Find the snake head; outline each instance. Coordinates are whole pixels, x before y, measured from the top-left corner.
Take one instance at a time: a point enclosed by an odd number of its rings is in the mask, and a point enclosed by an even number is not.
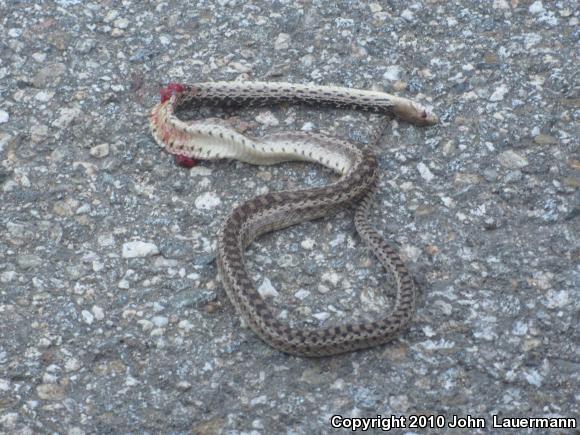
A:
[[[182,92],[185,90],[185,86],[181,84],[177,83],[169,83],[168,85],[160,90],[161,103],[163,103],[171,98],[172,96]]]
[[[428,126],[437,124],[439,120],[432,110],[422,105],[409,100],[405,100],[401,99],[402,101],[394,107],[393,112],[394,110],[395,115],[405,121],[421,126]]]

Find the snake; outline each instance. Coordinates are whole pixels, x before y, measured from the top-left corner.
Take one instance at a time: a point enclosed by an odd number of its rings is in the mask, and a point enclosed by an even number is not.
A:
[[[377,157],[371,152],[348,141],[314,132],[281,132],[258,137],[246,135],[225,119],[207,118],[196,120],[182,120],[177,115],[186,108],[206,106],[265,106],[273,104],[303,104],[317,106],[333,106],[394,116],[404,121],[421,126],[435,125],[439,120],[431,109],[411,100],[379,91],[330,86],[273,82],[223,82],[217,81],[191,84],[171,84],[161,90],[161,101],[152,109],[149,119],[152,136],[159,146],[174,155],[199,160],[233,159],[255,165],[271,165],[288,161],[301,161],[317,163],[329,168],[340,176],[335,182],[319,187],[265,193],[244,202],[233,209],[219,230],[217,237],[217,264],[219,276],[227,294],[242,322],[267,344],[285,353],[302,357],[324,357],[381,345],[400,335],[410,324],[415,312],[416,290],[413,278],[395,248],[369,223],[368,216],[379,175]],[[393,275],[396,286],[395,300],[391,311],[376,320],[352,321],[334,326],[315,327],[295,327],[281,320],[257,289],[246,267],[245,251],[254,240],[262,235],[307,221],[324,217],[355,206],[354,223],[358,234],[385,268]]]

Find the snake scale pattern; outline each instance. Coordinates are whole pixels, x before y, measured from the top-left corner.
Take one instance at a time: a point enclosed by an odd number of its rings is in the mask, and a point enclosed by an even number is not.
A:
[[[231,212],[219,232],[217,261],[220,276],[230,300],[245,323],[266,343],[286,353],[309,357],[327,356],[383,344],[395,337],[409,325],[415,310],[415,289],[413,280],[398,254],[368,222],[367,215],[377,181],[378,169],[376,156],[348,142],[318,134],[297,132],[280,133],[256,138],[243,135],[226,121],[213,118],[184,122],[175,115],[181,109],[192,106],[219,105],[255,106],[280,103],[326,105],[392,114],[408,122],[423,126],[436,124],[438,119],[430,110],[410,100],[380,92],[328,86],[319,86],[269,82],[209,82],[190,85],[171,84],[162,91],[162,100],[152,111],[150,118],[151,131],[157,143],[170,153],[200,160],[235,159],[252,164],[268,165],[286,161],[306,161],[319,163],[343,175],[335,182],[323,187],[267,193],[246,201]],[[379,260],[394,275],[397,291],[394,306],[390,313],[378,320],[318,328],[292,328],[280,320],[258,292],[246,269],[244,253],[248,245],[260,235],[303,222],[332,214],[356,204],[355,223],[357,231]]]

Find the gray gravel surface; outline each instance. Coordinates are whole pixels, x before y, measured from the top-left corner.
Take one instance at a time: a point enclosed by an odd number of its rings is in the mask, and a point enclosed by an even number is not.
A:
[[[407,417],[404,426],[393,433],[498,433],[491,418],[579,416],[579,244],[580,188],[578,51],[579,16],[577,1],[486,0],[389,0],[372,2],[317,0],[82,1],[78,0],[0,1],[0,430],[4,433],[313,433],[331,432],[330,417]],[[330,358],[306,359],[288,356],[270,348],[241,325],[217,277],[214,255],[216,231],[232,206],[261,192],[326,184],[335,176],[314,165],[293,163],[261,168],[235,162],[204,162],[190,170],[179,167],[154,143],[148,131],[147,116],[165,83],[239,79],[325,84],[386,90],[432,105],[443,122],[425,130],[393,120],[374,149],[379,156],[382,173],[372,223],[398,246],[420,289],[417,314],[410,330],[386,346]],[[350,211],[260,238],[248,251],[248,265],[256,282],[282,318],[294,325],[320,326],[381,315],[392,305],[393,283],[355,234]],[[320,131],[367,145],[380,118],[355,112],[286,106],[217,114],[237,117],[258,134],[282,130]],[[449,427],[454,415],[484,418],[485,426],[468,430]],[[416,415],[444,418],[446,426],[437,430],[410,427]],[[509,433],[542,433],[548,430],[518,429]],[[193,116],[216,114],[205,109]]]

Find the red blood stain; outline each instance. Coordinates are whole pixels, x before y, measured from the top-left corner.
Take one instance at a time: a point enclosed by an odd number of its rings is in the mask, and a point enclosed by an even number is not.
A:
[[[191,168],[197,165],[197,160],[194,159],[190,157],[183,155],[176,155],[174,156],[176,164],[178,165],[187,168]]]
[[[160,90],[161,102],[162,103],[170,99],[173,95],[184,91],[186,87],[181,84],[177,83],[170,83],[165,87]]]

